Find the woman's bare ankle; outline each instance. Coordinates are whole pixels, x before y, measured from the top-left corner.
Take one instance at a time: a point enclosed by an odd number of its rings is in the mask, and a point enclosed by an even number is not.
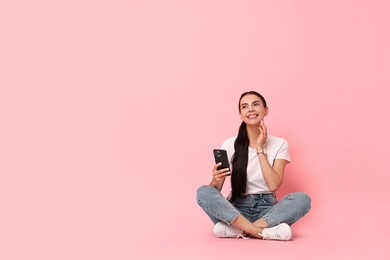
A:
[[[264,228],[259,228],[258,230],[253,233],[248,233],[250,232],[242,231],[245,233],[243,234],[250,237],[262,239],[262,236],[259,235],[259,232],[261,235],[261,233],[263,229]]]
[[[262,218],[252,223],[254,224],[254,225],[263,229],[264,228],[268,228],[269,226],[267,222]]]

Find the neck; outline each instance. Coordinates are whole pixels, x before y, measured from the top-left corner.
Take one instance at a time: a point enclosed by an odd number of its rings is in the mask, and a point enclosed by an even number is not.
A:
[[[256,145],[257,139],[260,133],[259,126],[260,125],[247,125],[247,132],[249,140],[249,146],[251,147],[255,147]]]

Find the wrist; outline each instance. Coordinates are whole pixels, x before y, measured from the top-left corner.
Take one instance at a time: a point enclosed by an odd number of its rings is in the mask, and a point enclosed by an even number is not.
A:
[[[266,153],[265,148],[259,148],[259,146],[256,150],[258,155],[261,154],[266,155]]]

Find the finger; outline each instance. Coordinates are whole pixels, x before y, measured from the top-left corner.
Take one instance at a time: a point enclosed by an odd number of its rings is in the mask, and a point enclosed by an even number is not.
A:
[[[261,120],[259,125],[259,129],[262,131],[264,131],[265,125],[264,126],[264,122],[265,121]]]
[[[231,174],[231,172],[230,171],[223,173],[223,175],[224,177],[232,175]]]
[[[225,168],[223,169],[218,170],[219,173],[223,173],[231,170],[229,168]]]
[[[262,135],[263,133],[266,137],[267,133],[267,128],[263,120],[262,120],[260,124]]]
[[[215,174],[215,178],[223,178],[227,176],[230,176],[231,174],[231,172],[229,171],[225,171],[227,172],[220,173],[216,175]]]
[[[225,169],[216,170],[214,173],[214,175],[219,175],[229,171],[231,170],[228,168],[223,168]]]
[[[217,170],[219,169],[214,169],[213,171],[213,175],[216,176],[222,173],[229,171],[229,168],[223,168],[225,169],[221,169]],[[217,165],[219,166],[218,163]]]
[[[260,132],[259,139],[261,136],[261,138],[266,135],[265,129],[261,127],[259,127]]]
[[[223,164],[220,162],[221,163],[217,163],[214,165],[212,170],[213,172],[216,171],[219,166]]]

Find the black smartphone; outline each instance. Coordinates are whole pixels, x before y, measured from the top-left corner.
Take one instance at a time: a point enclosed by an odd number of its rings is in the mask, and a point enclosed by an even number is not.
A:
[[[217,163],[223,163],[216,169],[219,170],[225,168],[229,168],[229,172],[230,170],[230,165],[229,160],[227,155],[227,151],[222,149],[214,149],[213,151],[216,164]]]

